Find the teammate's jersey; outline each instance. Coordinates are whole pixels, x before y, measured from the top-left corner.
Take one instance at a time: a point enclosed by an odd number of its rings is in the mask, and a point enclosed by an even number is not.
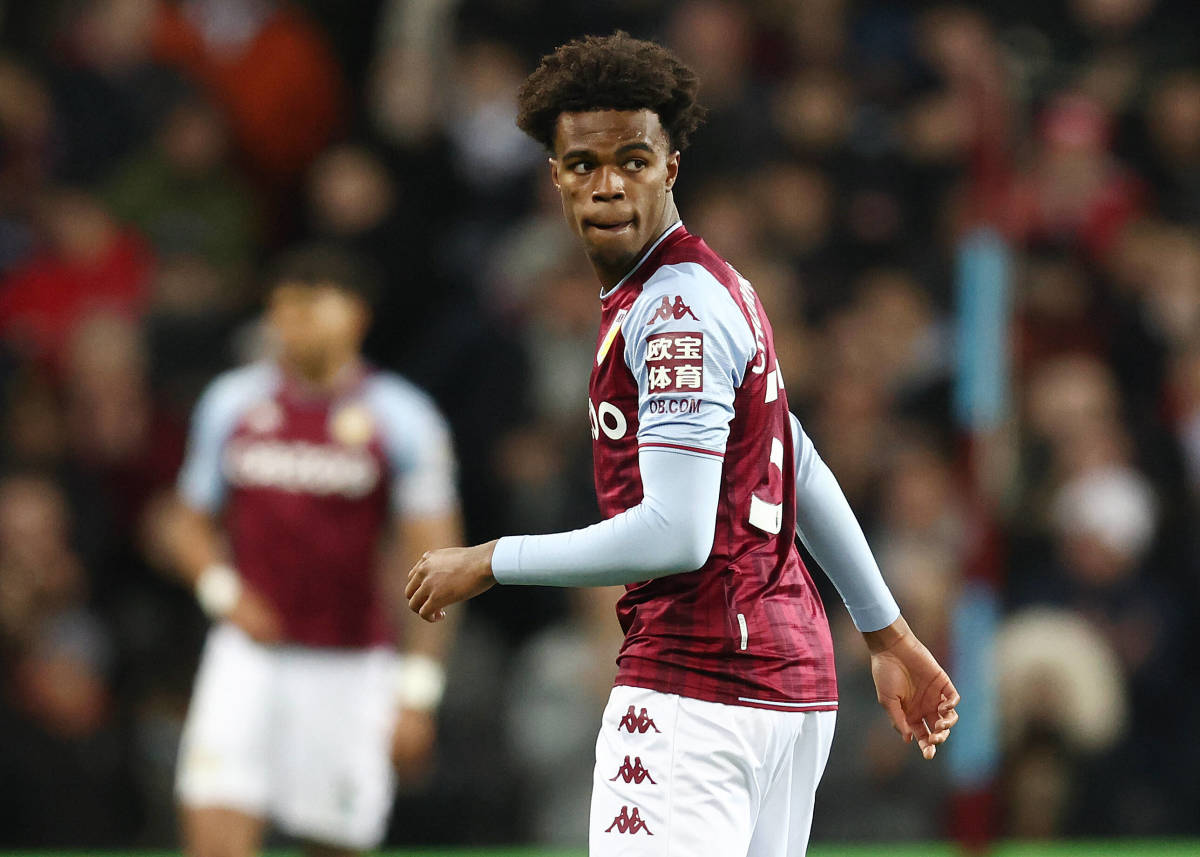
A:
[[[678,224],[665,233],[629,275],[602,297],[602,317],[589,393],[596,489],[602,513],[607,519],[641,502],[638,449],[646,446],[724,461],[714,543],[703,568],[627,586],[617,610],[625,634],[616,682],[716,702],[789,710],[836,709],[836,689],[830,632],[820,599],[795,547],[794,453],[787,402],[774,351],[772,329],[750,284],[700,240]]]
[[[381,597],[378,562],[381,542],[393,513],[412,516],[440,515],[456,508],[453,455],[443,419],[426,395],[395,375],[362,369],[333,395],[319,395],[302,388],[274,365],[258,364],[226,373],[212,383],[196,407],[187,457],[179,481],[181,496],[192,507],[221,516],[237,571],[281,612],[288,641],[307,646],[363,647],[391,641],[391,625]]]

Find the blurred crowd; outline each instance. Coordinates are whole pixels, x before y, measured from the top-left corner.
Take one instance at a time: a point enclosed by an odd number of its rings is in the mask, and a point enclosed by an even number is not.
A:
[[[154,537],[181,458],[191,404],[210,377],[258,352],[259,273],[278,251],[308,238],[338,241],[371,261],[389,283],[367,345],[370,358],[429,389],[455,429],[469,540],[574,527],[595,520],[585,391],[598,316],[595,278],[563,225],[541,151],[514,127],[516,88],[541,55],[572,36],[621,28],[666,42],[699,72],[710,118],[684,156],[677,194],[685,222],[754,283],[771,315],[790,402],[850,498],[911,625],[946,657],[953,606],[966,577],[993,579],[1004,610],[994,659],[1002,756],[996,785],[1001,833],[1023,837],[1200,834],[1200,694],[1194,682],[1200,635],[1200,37],[1191,0],[1019,0],[940,5],[839,0],[54,0],[0,6],[0,846],[164,846],[174,842],[171,784],[177,740],[205,625],[191,595],[173,582]],[[595,731],[619,642],[611,591],[496,590],[472,604],[454,658],[435,775],[403,787],[390,842],[582,842]],[[947,835],[952,787],[945,763],[927,764],[896,739],[874,702],[865,649],[836,598],[822,582],[837,640],[842,704],[834,750],[818,800],[815,839],[931,839]],[[1003,236],[1012,253],[1009,333],[1012,387],[1006,419],[969,443],[953,417],[955,253],[964,234],[984,225]]]

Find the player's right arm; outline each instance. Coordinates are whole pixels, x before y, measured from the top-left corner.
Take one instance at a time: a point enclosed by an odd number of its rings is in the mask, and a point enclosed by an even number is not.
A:
[[[238,418],[261,384],[263,367],[251,367],[221,377],[211,384],[199,401],[193,415],[186,458],[179,477],[176,497],[167,513],[162,535],[165,549],[179,578],[194,591],[201,607],[213,621],[226,620],[238,626],[253,638],[264,643],[278,642],[282,635],[282,621],[272,605],[243,581],[227,557],[218,518],[226,491],[221,463],[224,446]]]
[[[797,534],[833,582],[870,650],[872,674],[877,690],[877,697],[899,734],[908,742],[916,740],[924,758],[931,759],[958,719],[955,708],[960,698],[944,669],[910,629],[885,582],[855,516],[833,474],[818,454],[795,416],[791,415],[796,467]]]

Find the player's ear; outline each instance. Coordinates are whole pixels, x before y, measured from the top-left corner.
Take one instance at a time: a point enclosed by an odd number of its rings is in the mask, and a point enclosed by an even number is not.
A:
[[[680,152],[677,150],[671,153],[667,159],[666,164],[667,175],[666,178],[666,188],[668,192],[671,191],[678,175],[680,160]]]
[[[550,157],[548,161],[551,179],[556,189],[561,189],[559,178],[559,164],[556,158]]]

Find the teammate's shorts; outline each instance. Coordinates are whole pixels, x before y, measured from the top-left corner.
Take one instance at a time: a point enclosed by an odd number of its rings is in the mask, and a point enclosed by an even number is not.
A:
[[[812,820],[814,794],[828,758],[836,715],[835,711],[784,712],[713,703],[634,687],[616,686],[611,693],[597,742],[589,831],[590,857],[697,857],[704,854],[725,857],[800,857],[805,854]]]
[[[176,787],[179,801],[188,808],[221,807],[272,820],[285,834],[358,851],[373,849],[383,839],[396,785],[390,761],[390,740],[397,713],[390,672],[397,656],[384,648],[351,651],[262,646],[228,623],[209,632],[181,741]]]

